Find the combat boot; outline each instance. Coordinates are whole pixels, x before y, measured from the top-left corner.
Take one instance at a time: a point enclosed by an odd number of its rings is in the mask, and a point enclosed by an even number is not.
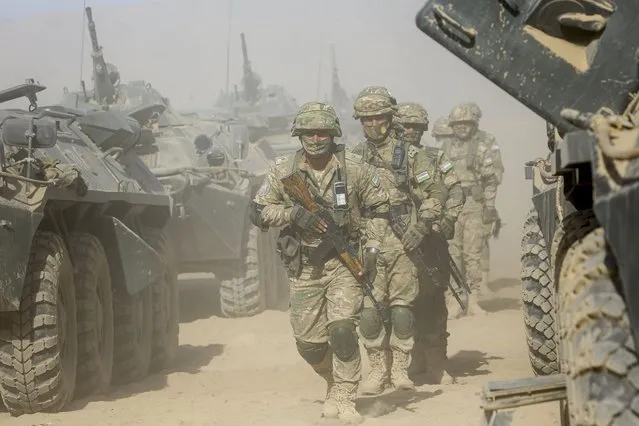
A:
[[[367,349],[368,355],[370,362],[370,370],[367,378],[360,386],[361,393],[365,395],[377,395],[383,392],[389,382],[390,351],[386,349]]]
[[[488,313],[478,304],[478,297],[477,290],[475,290],[469,295],[468,302],[468,315],[484,315]]]
[[[408,376],[408,368],[410,364],[411,358],[410,354],[393,348],[392,354],[391,381],[394,387],[401,390],[414,390],[415,386]]]
[[[332,364],[332,351],[329,350],[321,363],[312,366],[316,373],[325,380],[327,388],[322,412],[322,416],[328,418],[337,418],[338,416],[337,404],[334,389],[334,382]]]
[[[445,347],[443,348],[432,348],[426,351],[426,357],[427,371],[425,380],[427,384],[443,384],[441,385],[453,384],[455,381],[453,377],[449,375],[445,368],[447,362],[446,349]]]
[[[364,420],[363,416],[356,410],[355,401],[357,390],[357,383],[341,382],[335,384],[333,388],[338,413],[338,417],[344,424],[361,424]]]

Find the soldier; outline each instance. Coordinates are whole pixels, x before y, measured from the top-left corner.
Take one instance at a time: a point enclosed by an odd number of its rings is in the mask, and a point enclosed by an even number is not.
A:
[[[449,124],[448,118],[442,117],[435,121],[431,134],[436,143],[434,147],[441,148],[445,140],[446,140],[454,135],[452,129]]]
[[[481,256],[481,263],[483,288],[486,288],[489,280],[490,264],[490,237],[493,236],[497,237],[501,226],[501,220],[486,225],[484,243]],[[485,139],[492,142],[490,147],[496,170],[498,174],[498,186],[502,182],[504,170],[503,163],[501,159],[501,155],[500,148],[495,138],[491,136]],[[479,106],[473,102],[468,103],[476,117],[478,124],[482,116],[482,112]]]
[[[415,302],[415,344],[412,354],[411,373],[427,372],[426,382],[433,384],[449,384],[453,382],[452,377],[444,370],[447,359],[447,318],[448,314],[445,298],[447,283],[450,278],[448,262],[448,242],[453,236],[455,223],[464,203],[461,185],[453,169],[444,175],[444,180],[436,183],[443,186],[442,192],[446,194],[442,215],[442,223],[434,225],[434,231],[440,231],[436,244],[431,244],[425,252],[433,255],[432,260],[437,263],[438,274],[429,274],[425,271],[419,274],[419,294]],[[404,129],[403,137],[405,141],[417,147],[421,147],[420,143],[424,132],[428,130],[428,116],[426,111],[420,104],[408,102],[398,104],[397,120]],[[438,148],[426,146],[423,149],[430,158],[435,158],[437,164],[448,162],[442,151]],[[435,247],[439,247],[440,253],[432,253]],[[437,121],[441,124],[441,119]]]
[[[494,223],[498,218],[495,203],[496,192],[500,179],[500,173],[491,149],[494,137],[478,129],[477,116],[472,106],[464,103],[453,108],[449,115],[449,121],[455,136],[447,141],[441,147],[455,165],[456,174],[461,181],[465,197],[465,203],[456,223],[454,237],[450,245],[451,254],[463,273],[466,280],[472,291],[468,303],[468,314],[486,313],[478,304],[478,293],[482,288],[481,254],[484,244],[486,227]],[[457,317],[462,314],[456,302],[449,297],[448,301],[449,317]]]
[[[377,255],[384,229],[387,225],[388,197],[374,168],[366,165],[354,164],[342,145],[334,144],[334,138],[342,135],[334,108],[326,103],[311,102],[303,105],[298,112],[292,127],[292,135],[299,137],[303,147],[294,154],[276,160],[252,204],[252,222],[262,229],[286,225],[277,244],[290,276],[290,318],[298,352],[327,383],[327,391],[322,413],[326,417],[338,417],[346,421],[360,423],[363,419],[355,409],[355,398],[361,375],[361,361],[356,330],[356,322],[363,303],[362,289],[346,267],[341,262],[334,251],[328,253],[320,266],[310,265],[309,260],[322,238],[321,234],[326,230],[326,222],[317,215],[294,203],[285,192],[281,178],[295,171],[301,171],[316,202],[326,209],[354,247],[361,238],[365,242],[364,253],[365,270],[370,279],[375,279]],[[374,213],[378,218],[364,222],[360,220],[360,212],[364,209]]]
[[[407,374],[414,342],[414,317],[411,308],[418,294],[417,270],[411,258],[426,236],[434,231],[437,225],[441,226],[442,201],[444,196],[442,186],[437,184],[453,167],[442,157],[433,157],[398,138],[399,125],[393,122],[393,116],[397,111],[397,103],[385,87],[371,86],[362,90],[355,100],[353,117],[361,121],[366,140],[355,147],[354,151],[361,154],[363,162],[375,165],[382,185],[387,190],[391,203],[389,215],[390,226],[383,240],[384,244],[379,253],[378,268],[381,272],[374,283],[374,294],[379,301],[383,300],[390,307],[391,315],[390,328],[386,330],[376,310],[366,301],[361,315],[360,334],[370,360],[371,370],[367,379],[360,387],[364,394],[379,394],[390,382],[396,389],[413,389],[414,385]]]

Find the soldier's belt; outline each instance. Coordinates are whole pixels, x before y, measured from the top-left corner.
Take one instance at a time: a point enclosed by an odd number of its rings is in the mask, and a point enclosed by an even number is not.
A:
[[[391,205],[388,213],[382,213],[366,209],[362,213],[362,217],[370,219],[377,218],[388,219],[390,214],[397,216],[410,215],[412,210],[412,206],[404,204],[400,204],[396,205]]]

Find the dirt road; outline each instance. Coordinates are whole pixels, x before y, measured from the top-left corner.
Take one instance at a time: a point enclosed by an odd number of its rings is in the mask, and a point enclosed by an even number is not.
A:
[[[172,369],[164,374],[151,376],[142,382],[114,389],[110,395],[92,400],[76,401],[66,413],[28,415],[15,418],[0,412],[0,426],[34,425],[94,426],[119,425],[183,425],[266,426],[339,425],[337,420],[325,420],[320,417],[323,383],[296,354],[286,312],[269,311],[250,319],[225,319],[218,316],[215,289],[209,282],[188,281],[183,284],[181,296],[182,318],[179,353]],[[491,313],[486,316],[460,319],[450,322],[451,339],[449,349],[451,373],[457,377],[458,383],[445,386],[421,385],[415,392],[389,393],[376,398],[361,398],[357,406],[367,418],[365,424],[404,425],[430,424],[463,426],[479,424],[481,417],[477,393],[486,381],[529,376],[531,372],[526,355],[520,311],[518,282],[514,280],[497,280],[491,284],[492,296],[482,304]],[[520,409],[514,415],[514,426],[558,425],[558,405],[554,403]]]

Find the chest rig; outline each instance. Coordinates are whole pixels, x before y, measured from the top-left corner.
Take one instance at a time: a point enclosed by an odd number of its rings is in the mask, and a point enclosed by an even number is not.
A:
[[[477,137],[473,137],[468,142],[468,148],[466,154],[460,157],[453,157],[451,153],[453,144],[453,141],[450,139],[445,140],[442,145],[442,149],[447,156],[449,160],[454,163],[462,158],[466,158],[466,166],[469,171],[475,176],[477,176],[478,171],[476,167],[476,162],[479,145],[479,141]]]
[[[408,178],[408,155],[405,142],[400,139],[394,148],[390,164],[384,161],[373,143],[367,141],[364,148],[364,154],[363,156],[368,163],[378,168],[382,168],[391,171],[393,178],[395,187],[401,189],[407,190]]]
[[[342,144],[337,144],[334,153],[338,161],[338,167],[332,178],[331,185],[333,193],[333,203],[331,204],[322,197],[312,185],[307,185],[316,202],[323,208],[329,211],[335,223],[340,229],[349,226],[349,207],[346,166],[345,151],[345,146]],[[296,152],[291,172],[297,171],[304,152],[302,148]]]

